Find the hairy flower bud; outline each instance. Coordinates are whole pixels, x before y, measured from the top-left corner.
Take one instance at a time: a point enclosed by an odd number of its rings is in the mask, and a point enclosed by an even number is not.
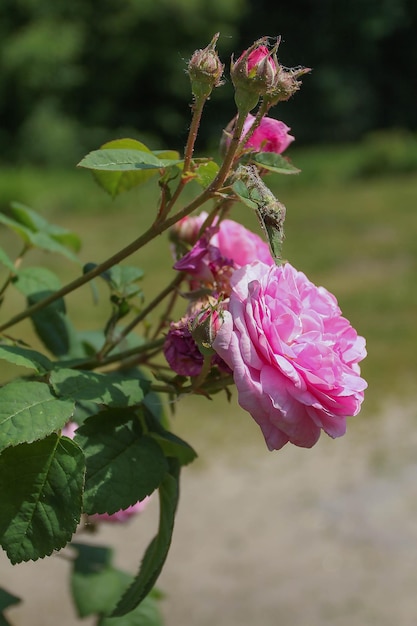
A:
[[[275,87],[265,96],[265,100],[269,103],[270,106],[276,105],[278,102],[287,100],[295,94],[300,88],[301,82],[298,78],[305,74],[310,72],[312,68],[296,68],[288,69],[280,65],[277,74]]]
[[[257,105],[260,96],[263,96],[275,88],[276,81],[279,68],[276,53],[278,42],[271,51],[265,44],[266,37],[258,40],[249,48],[243,52],[236,62],[231,62],[231,78],[235,88],[235,99],[239,110],[242,109],[247,112],[251,110]]]
[[[190,77],[193,93],[196,98],[209,96],[213,88],[221,85],[221,79],[224,67],[220,60],[217,52],[215,46],[219,36],[218,32],[213,38],[209,45],[205,48],[196,50],[190,59],[187,70]]]

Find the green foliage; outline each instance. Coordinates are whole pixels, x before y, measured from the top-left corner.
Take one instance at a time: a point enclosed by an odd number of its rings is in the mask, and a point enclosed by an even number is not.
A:
[[[75,443],[67,439],[52,434],[44,439],[31,443],[25,443],[6,449],[0,456],[0,496],[2,503],[0,514],[0,536],[1,544],[13,564],[29,560],[35,560],[51,554],[55,550],[62,548],[71,538],[80,520],[85,466],[83,454]]]
[[[152,493],[160,484],[168,468],[166,459],[157,443],[144,432],[134,413],[130,411],[121,411],[107,410],[91,417],[78,429],[75,440],[83,450],[86,457],[87,469],[85,489],[85,511],[90,514],[97,513],[107,513],[112,514],[119,510],[128,508]]]
[[[10,446],[25,442],[29,443],[44,437],[61,428],[70,420],[74,411],[74,402],[70,399],[58,399],[52,392],[50,388],[46,383],[30,381],[26,382],[14,381],[0,388],[0,451]]]
[[[175,460],[170,460],[170,471],[166,473],[164,479],[159,488],[160,513],[158,533],[149,545],[143,558],[139,572],[130,587],[122,597],[112,615],[117,616],[123,616],[136,608],[141,601],[148,595],[155,583],[161,571],[166,559],[171,542],[174,525],[175,515],[179,497],[179,463]]]
[[[11,626],[9,621],[5,617],[3,613],[5,609],[6,609],[10,606],[12,606],[21,602],[20,598],[17,597],[12,594],[8,593],[5,589],[0,588],[0,626]]]
[[[71,547],[76,551],[77,555],[74,560],[71,581],[73,596],[78,615],[82,618],[91,615],[100,615],[98,626],[162,626],[162,620],[158,606],[159,594],[155,591],[151,592],[140,605],[126,615],[118,618],[104,617],[111,612],[118,599],[132,581],[133,576],[115,568],[112,564],[113,553],[111,549],[103,546],[94,546],[73,542]]]

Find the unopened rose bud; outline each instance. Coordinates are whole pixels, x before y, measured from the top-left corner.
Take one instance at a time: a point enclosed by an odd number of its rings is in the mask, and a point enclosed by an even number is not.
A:
[[[265,100],[269,103],[270,106],[276,105],[278,102],[287,100],[299,90],[301,86],[301,81],[297,79],[303,75],[310,72],[312,68],[299,68],[287,69],[279,65],[279,68],[276,79],[276,84],[273,90],[272,90],[265,96]]]
[[[203,49],[196,50],[190,59],[187,70],[190,77],[193,93],[196,98],[209,96],[213,88],[220,85],[224,67],[220,60],[217,52],[215,46],[219,36],[218,32],[207,47]]]
[[[212,355],[216,353],[212,348],[212,344],[218,331],[222,325],[223,321],[221,315],[216,309],[209,305],[209,308],[206,308],[196,315],[190,325],[191,334],[199,349],[203,355]]]
[[[235,87],[235,99],[239,110],[242,109],[248,112],[257,105],[259,98],[275,88],[276,80],[279,66],[276,55],[277,45],[270,51],[265,44],[266,38],[262,38],[254,43],[251,47],[244,51],[237,61],[231,63],[231,75],[232,81]]]
[[[186,243],[184,244],[194,245],[198,240],[201,227],[208,217],[208,212],[202,211],[198,216],[186,216],[174,224],[169,231],[169,238],[174,243]]]

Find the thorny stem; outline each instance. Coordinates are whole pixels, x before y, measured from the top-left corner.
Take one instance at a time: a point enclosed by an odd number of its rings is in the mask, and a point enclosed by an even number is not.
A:
[[[184,156],[183,173],[175,191],[171,199],[166,206],[166,214],[169,214],[170,211],[175,204],[186,184],[188,180],[188,170],[190,169],[191,161],[203,111],[206,102],[208,98],[208,96],[196,98],[192,106],[193,113],[186,145],[184,151]]]

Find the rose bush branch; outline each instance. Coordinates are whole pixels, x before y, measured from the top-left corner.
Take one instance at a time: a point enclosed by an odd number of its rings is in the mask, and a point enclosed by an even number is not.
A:
[[[222,161],[193,156],[204,107],[214,88],[220,87],[224,66],[216,52],[217,33],[207,47],[196,51],[187,63],[192,95],[192,119],[182,159],[175,150],[152,150],[141,142],[129,138],[111,141],[85,156],[79,165],[91,170],[100,186],[114,197],[157,176],[161,193],[150,228],[100,264],[86,264],[83,275],[62,287],[57,276],[48,268],[21,267],[0,250],[0,260],[10,272],[1,292],[13,284],[26,298],[27,308],[0,325],[0,332],[29,317],[45,352],[31,348],[26,341],[1,335],[0,358],[31,373],[0,386],[0,542],[12,563],[43,558],[69,544],[73,553],[72,592],[80,618],[92,615],[121,626],[127,613],[136,624],[156,608],[152,591],[169,551],[179,497],[180,470],[197,456],[191,446],[171,431],[163,395],[179,406],[180,397],[193,394],[209,398],[223,391],[229,400],[235,387],[240,405],[257,422],[269,450],[277,450],[288,443],[302,447],[313,447],[323,431],[331,437],[343,436],[348,418],[359,413],[366,386],[358,365],[366,355],[365,341],[341,313],[336,298],[282,258],[285,210],[264,180],[268,174],[294,174],[299,172],[284,153],[294,139],[283,121],[267,116],[273,106],[291,97],[300,87],[299,79],[309,69],[283,67],[277,57],[279,39],[260,38],[229,65],[237,111],[222,138]],[[144,510],[153,493],[157,493],[160,505],[157,532],[143,555],[138,573],[134,577],[114,567],[110,549],[73,541],[81,524],[124,523]],[[50,223],[27,207],[14,204],[11,217],[0,214],[0,221],[24,239],[25,245],[60,254],[79,264],[77,235]],[[64,297],[100,275],[110,289],[110,315],[103,327],[90,332],[76,331],[67,313]],[[166,231],[169,235],[166,258],[175,275],[149,302],[139,284],[144,271],[122,262]],[[231,208],[238,201],[258,214],[262,237],[230,218]],[[179,207],[184,187],[193,180],[202,188],[191,201]],[[161,624],[158,616],[146,626]],[[131,317],[123,328],[120,320]]]

